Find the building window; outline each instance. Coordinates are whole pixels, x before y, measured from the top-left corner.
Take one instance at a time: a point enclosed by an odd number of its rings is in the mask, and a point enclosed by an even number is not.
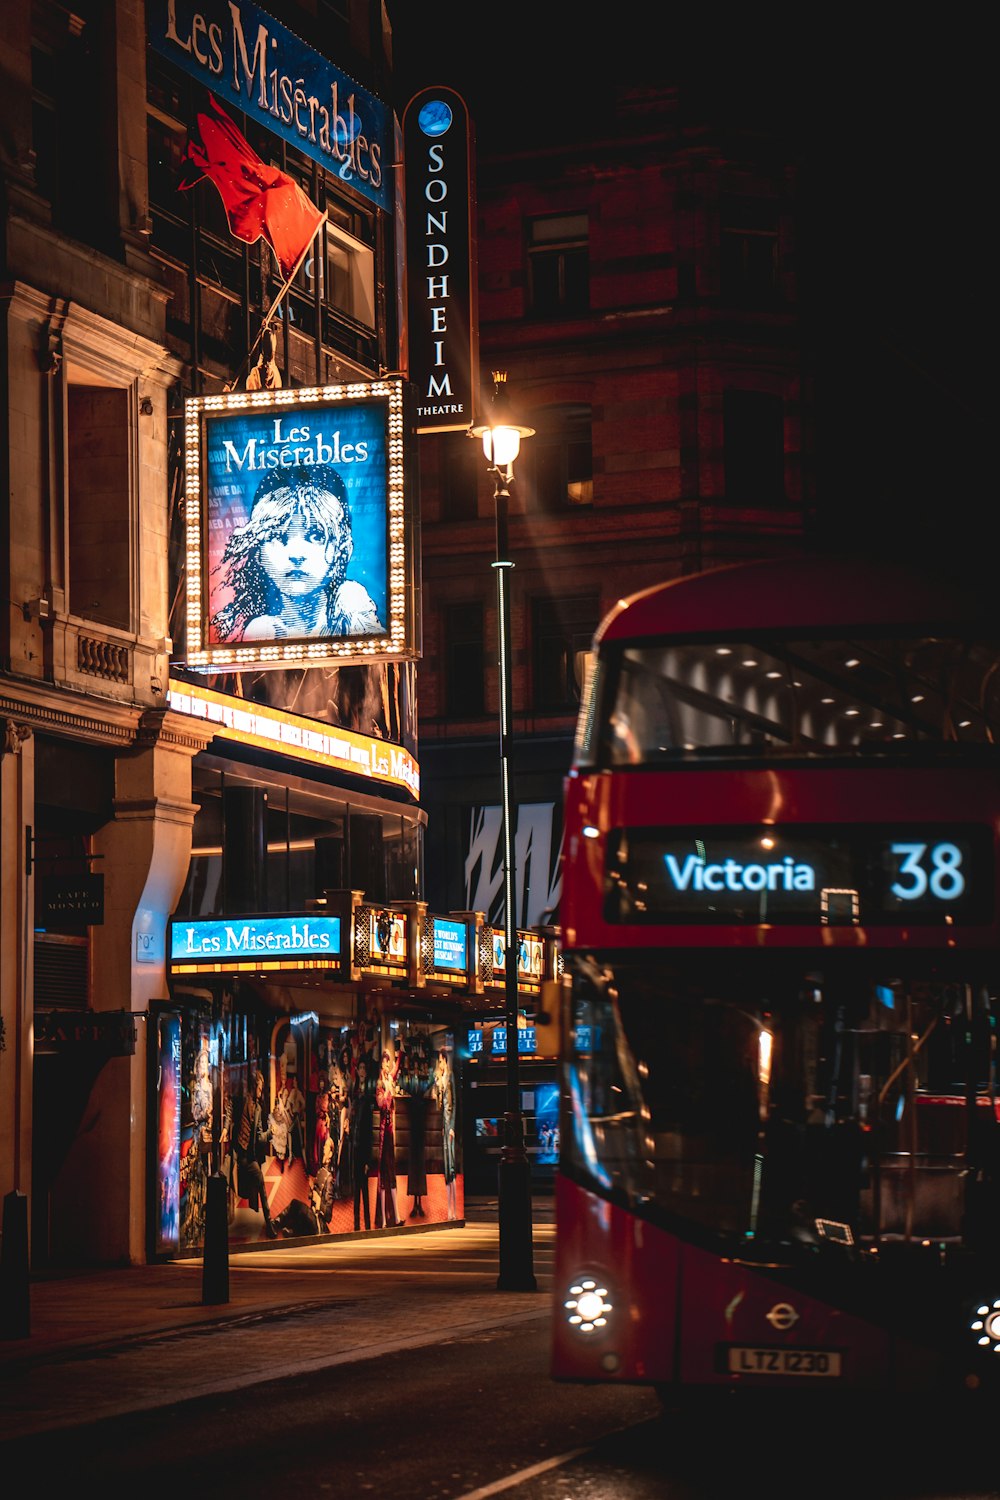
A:
[[[784,502],[784,476],[783,405],[781,397],[757,392],[730,390],[724,394],[724,435],[725,495],[728,500],[766,505]]]
[[[447,605],[444,615],[445,641],[445,695],[446,711],[449,716],[462,717],[478,716],[484,712],[484,636],[482,603],[474,602]]]
[[[182,266],[189,257],[191,248],[191,210],[192,194],[179,192],[176,187],[184,168],[187,137],[182,127],[159,113],[150,112],[147,117],[147,153],[149,180],[149,196],[154,228],[152,240],[158,252],[169,261]]]
[[[533,667],[534,709],[541,712],[575,712],[579,704],[588,656],[599,620],[599,601],[596,595],[564,599],[536,599],[533,606]]]
[[[128,391],[121,389],[70,383],[67,392],[67,446],[71,458],[68,475],[69,607],[73,615],[124,630],[132,629],[130,507],[132,490]]]
[[[536,508],[549,512],[560,512],[570,508],[587,507],[593,504],[593,475],[590,407],[583,404],[567,404],[547,408],[535,414],[537,425],[536,435],[524,451]]]
[[[475,519],[478,509],[479,472],[483,462],[483,450],[480,441],[471,441],[465,433],[441,434],[437,447],[440,469],[441,519],[455,521]]]
[[[733,305],[747,307],[767,305],[775,300],[778,286],[778,211],[776,202],[742,196],[728,196],[723,199],[721,225],[721,280],[723,301]]]
[[[51,204],[53,225],[101,247],[94,233],[95,224],[107,225],[105,214],[112,199],[105,173],[106,161],[99,150],[89,158],[87,171],[81,168],[80,122],[87,119],[89,140],[99,140],[105,124],[106,94],[100,75],[103,8],[85,0],[71,9],[57,5],[33,5],[31,65],[32,91],[32,147],[35,157],[35,181],[39,192]]]
[[[324,28],[328,27],[339,28],[343,35],[343,39],[347,40],[347,29],[350,23],[350,0],[318,0],[317,9],[318,18]]]
[[[293,283],[289,299],[292,324],[310,333],[315,330],[315,308],[317,297],[324,311],[324,329],[332,320],[343,319],[359,325],[367,331],[374,330],[376,322],[375,289],[374,219],[360,210],[349,211],[329,196],[326,203],[329,219],[320,229]],[[315,201],[315,189],[310,181],[302,181],[303,191]]]
[[[574,315],[587,311],[589,304],[589,269],[588,220],[585,214],[541,217],[530,221],[528,229],[528,251],[530,308],[533,313],[546,317]]]

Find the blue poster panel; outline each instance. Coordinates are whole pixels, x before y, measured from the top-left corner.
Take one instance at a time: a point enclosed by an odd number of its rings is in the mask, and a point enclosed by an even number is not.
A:
[[[548,1083],[539,1084],[536,1090],[535,1101],[535,1127],[538,1143],[536,1160],[539,1164],[552,1165],[558,1163],[559,1151],[559,1095],[557,1083]]]
[[[464,978],[468,970],[468,928],[466,922],[458,920],[433,916],[432,921],[433,943],[433,969],[453,973]]]

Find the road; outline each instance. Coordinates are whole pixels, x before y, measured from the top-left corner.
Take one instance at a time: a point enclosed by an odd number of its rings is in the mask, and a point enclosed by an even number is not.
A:
[[[535,1229],[537,1293],[496,1293],[496,1227],[481,1230],[344,1249],[333,1257],[316,1250],[291,1251],[316,1270],[317,1296],[294,1310],[271,1309],[220,1327],[194,1327],[46,1360],[0,1378],[0,1473],[34,1476],[45,1485],[156,1497],[196,1493],[216,1497],[377,1494],[399,1500],[483,1500],[502,1493],[514,1500],[711,1500],[747,1495],[915,1500],[1000,1500],[1000,1468],[990,1426],[961,1433],[940,1413],[889,1414],[880,1402],[826,1412],[809,1422],[777,1391],[756,1409],[717,1405],[664,1414],[652,1392],[641,1388],[561,1386],[548,1376],[552,1227]],[[274,1255],[254,1257],[260,1276],[281,1276]]]

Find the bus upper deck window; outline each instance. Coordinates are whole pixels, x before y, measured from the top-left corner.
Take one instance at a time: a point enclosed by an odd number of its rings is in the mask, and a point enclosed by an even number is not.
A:
[[[642,758],[639,742],[633,729],[628,715],[617,711],[610,720],[610,757],[613,764],[638,764]]]

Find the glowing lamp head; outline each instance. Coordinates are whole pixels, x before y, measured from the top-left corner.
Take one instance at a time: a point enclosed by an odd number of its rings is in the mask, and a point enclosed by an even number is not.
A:
[[[482,436],[484,454],[490,467],[506,469],[511,466],[519,454],[521,435],[520,430],[515,427],[499,425],[495,427],[487,427]]]
[[[522,438],[533,436],[536,430],[519,422],[512,410],[505,371],[492,371],[494,386],[488,421],[470,428],[470,435],[481,438],[485,457],[490,470],[505,473],[510,479],[513,464],[519,453]]]

